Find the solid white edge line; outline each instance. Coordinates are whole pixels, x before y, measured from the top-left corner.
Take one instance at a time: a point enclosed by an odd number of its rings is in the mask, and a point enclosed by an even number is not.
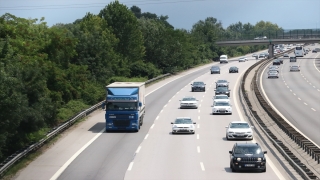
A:
[[[288,120],[277,110],[273,104],[269,99],[264,90],[262,82],[262,74],[260,77],[260,86],[263,94],[269,104],[278,115],[280,115],[280,117],[281,117],[291,126],[298,132],[301,134],[311,142],[317,146],[319,149],[320,147],[319,145],[318,145],[314,142],[308,137],[304,134],[297,128]],[[264,68],[263,73],[265,70]],[[301,100],[300,98],[297,99]]]
[[[101,135],[102,135],[105,130],[105,128],[103,129],[89,141],[82,147],[70,158],[69,158],[67,162],[62,165],[59,169],[50,179],[51,180],[56,180],[64,171],[76,158],[79,154],[80,154],[93,142]]]
[[[152,130],[155,124],[151,124],[153,125],[150,127]]]
[[[140,153],[139,152],[141,148],[141,146],[139,146],[136,151],[136,153]]]
[[[206,171],[205,170],[203,162],[200,162],[200,166],[202,171]]]
[[[129,166],[127,170],[130,171],[131,171],[133,166],[134,162],[130,162]]]

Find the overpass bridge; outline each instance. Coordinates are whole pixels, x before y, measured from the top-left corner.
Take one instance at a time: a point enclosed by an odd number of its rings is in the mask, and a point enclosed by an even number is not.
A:
[[[221,34],[220,35],[215,43],[219,46],[230,46],[253,45],[269,45],[269,57],[273,57],[274,52],[274,48],[273,50],[275,44],[290,44],[313,43],[320,43],[320,31],[319,29],[315,29],[305,30],[306,29],[299,30],[295,29],[297,30],[288,30],[276,31],[272,32],[272,31],[256,33],[237,33],[233,36]]]

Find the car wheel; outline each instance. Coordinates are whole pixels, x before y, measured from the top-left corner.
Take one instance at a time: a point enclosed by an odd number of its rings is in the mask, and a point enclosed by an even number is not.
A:
[[[192,132],[192,134],[195,134],[195,132]]]
[[[232,115],[232,113],[229,114]]]
[[[193,92],[194,92],[193,88],[192,91]]]
[[[173,131],[172,134],[175,134]]]
[[[229,140],[228,136],[226,134],[226,140]]]
[[[230,163],[230,167],[232,171],[232,172],[236,172],[236,171],[232,165]]]
[[[205,93],[205,88],[203,90]]]
[[[266,172],[266,168],[262,170],[262,172]]]

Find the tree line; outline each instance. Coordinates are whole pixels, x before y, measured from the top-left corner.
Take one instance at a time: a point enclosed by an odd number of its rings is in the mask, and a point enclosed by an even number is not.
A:
[[[104,99],[105,95],[105,85],[115,81],[143,81],[165,73],[174,73],[201,64],[208,63],[217,58],[222,54],[227,54],[231,56],[238,56],[266,48],[265,46],[216,47],[215,42],[220,34],[233,37],[244,31],[249,32],[260,31],[265,28],[281,29],[276,25],[269,22],[260,21],[256,25],[237,23],[231,25],[225,29],[220,21],[212,17],[196,22],[190,30],[176,29],[168,22],[168,16],[161,16],[148,12],[142,13],[140,8],[136,6],[129,8],[115,0],[107,5],[96,15],[90,13],[70,24],[58,24],[48,27],[44,19],[25,19],[6,13],[0,17],[0,161],[16,151],[40,139],[53,127],[65,121],[76,113]]]

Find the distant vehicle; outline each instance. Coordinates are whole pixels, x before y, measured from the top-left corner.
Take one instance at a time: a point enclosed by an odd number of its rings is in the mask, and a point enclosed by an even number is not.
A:
[[[195,97],[189,96],[185,96],[187,97],[182,98],[182,100],[180,100],[180,109],[187,108],[193,108],[197,109],[198,107],[198,101]]]
[[[284,57],[289,57],[288,53],[284,53],[283,56]]]
[[[274,61],[273,59],[273,65],[281,65],[281,63],[279,59],[275,59]]]
[[[241,62],[245,62],[246,61],[244,57],[241,57],[241,59],[240,57],[238,61]]]
[[[268,70],[268,78],[279,78],[279,74],[278,71],[274,70],[270,70],[269,72]]]
[[[297,62],[297,58],[292,56],[290,58],[290,62]]]
[[[259,54],[259,57],[257,58],[265,58],[265,54],[263,53]]]
[[[128,131],[134,131],[138,132],[140,130],[140,126],[142,126],[145,113],[145,83],[139,82],[115,82],[106,86],[106,101],[102,104],[102,108],[106,111],[105,115],[106,125],[106,132],[113,131],[127,130]]]
[[[227,140],[232,139],[246,139],[253,140],[253,132],[252,130],[253,126],[250,126],[249,123],[242,121],[233,121],[227,126],[226,127],[226,138]]]
[[[229,68],[229,73],[238,73],[239,69],[238,71],[238,67],[234,66],[233,66]]]
[[[226,80],[218,80],[218,81],[214,83],[216,83],[216,87],[228,87],[229,86],[229,82]]]
[[[192,92],[197,91],[205,91],[205,86],[206,84],[204,82],[200,81],[196,82],[194,82],[190,85],[192,86],[191,89]]]
[[[266,172],[266,159],[265,154],[267,154],[267,151],[263,151],[258,143],[235,143],[235,144],[230,152],[229,150],[230,158],[230,169],[234,172],[242,170],[258,170],[262,172]]]
[[[220,74],[220,67],[218,66],[212,66],[210,70],[211,74]]]
[[[295,48],[294,52],[296,57],[303,57],[306,53],[304,47],[300,46],[299,46],[295,47]]]
[[[278,60],[279,60],[282,65],[283,63],[283,59],[282,58],[278,58]]]
[[[230,97],[230,93],[231,89],[230,91],[228,87],[217,87],[215,90],[215,95],[225,94],[226,95],[229,97]]]
[[[317,53],[317,51],[318,50],[314,49],[313,48],[312,53]]]
[[[221,55],[220,58],[220,64],[223,63],[228,63],[228,56],[226,55]]]
[[[229,97],[228,96],[223,94],[224,95],[215,95],[213,98],[213,106],[214,104],[214,103],[219,101],[230,102]]]
[[[181,133],[189,133],[194,134],[195,132],[195,128],[194,124],[196,124],[196,122],[193,122],[191,118],[189,117],[177,117],[174,122],[171,122],[172,126],[172,134]]]
[[[257,54],[253,54],[252,57],[258,57],[258,55]]]
[[[268,38],[265,36],[261,37],[257,37],[253,39],[255,40],[266,40]]]
[[[232,108],[230,104],[230,101],[218,101],[214,102],[214,104],[212,110],[212,115],[217,114],[228,114],[232,115]]]
[[[300,66],[294,65],[295,66],[290,66],[290,72],[295,71],[300,71]]]

